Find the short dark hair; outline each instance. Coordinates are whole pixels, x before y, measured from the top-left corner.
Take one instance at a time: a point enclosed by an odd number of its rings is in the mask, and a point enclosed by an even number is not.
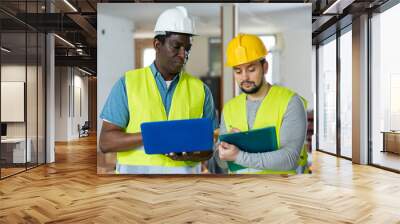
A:
[[[194,36],[190,34],[179,33],[166,31],[165,34],[159,34],[154,37],[154,39],[155,39],[159,41],[163,44],[165,43],[166,38],[167,38],[172,35],[175,34],[182,35],[186,35],[190,37]]]
[[[154,37],[154,39],[158,40],[159,41],[163,44],[165,43],[165,39],[172,35],[174,33],[170,32],[166,32],[165,34],[159,34]]]
[[[266,61],[266,60],[267,59],[264,58],[260,59],[261,66],[262,65],[267,62]]]

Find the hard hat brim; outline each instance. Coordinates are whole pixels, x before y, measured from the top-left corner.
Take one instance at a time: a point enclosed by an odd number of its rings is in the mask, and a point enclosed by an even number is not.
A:
[[[251,63],[258,61],[260,61],[264,58],[266,57],[264,56],[261,57],[250,61],[237,64],[232,65],[228,64],[228,62],[225,63],[225,66],[228,67],[232,67],[241,65]]]
[[[178,34],[183,35],[198,36],[199,36],[199,34],[187,33],[172,31],[155,31],[154,37],[155,36],[162,35],[166,35],[168,33]]]

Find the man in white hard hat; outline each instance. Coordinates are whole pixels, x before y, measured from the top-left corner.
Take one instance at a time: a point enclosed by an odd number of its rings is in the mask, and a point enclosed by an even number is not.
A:
[[[114,85],[100,116],[104,120],[99,141],[100,149],[104,152],[117,152],[117,160],[116,173],[125,174],[191,174],[200,173],[201,169],[200,162],[207,160],[212,156],[211,152],[164,155],[148,155],[143,151],[142,136],[140,130],[140,124],[144,122],[170,120],[204,118],[211,118],[214,122],[214,127],[217,127],[214,103],[210,90],[203,82],[187,73],[183,69],[188,58],[192,42],[192,36],[195,35],[194,24],[184,7],[177,7],[166,10],[159,16],[154,30],[155,34],[153,45],[156,52],[156,59],[150,66],[129,71]]]

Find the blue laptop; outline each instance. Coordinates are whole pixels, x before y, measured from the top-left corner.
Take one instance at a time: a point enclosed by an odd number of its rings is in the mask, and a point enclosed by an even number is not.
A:
[[[213,145],[213,129],[212,120],[207,118],[201,119],[177,120],[170,121],[148,122],[141,123],[141,128],[144,147],[146,154],[165,154],[173,152],[177,153],[182,152],[207,151],[212,151]]]

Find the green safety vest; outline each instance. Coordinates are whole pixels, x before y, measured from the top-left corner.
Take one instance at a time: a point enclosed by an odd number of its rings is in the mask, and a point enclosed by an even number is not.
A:
[[[205,97],[204,85],[202,81],[192,76],[185,72],[181,72],[178,83],[174,92],[172,99],[171,107],[168,116],[165,110],[154,76],[151,71],[150,67],[146,67],[140,69],[132,70],[125,73],[125,80],[130,119],[127,127],[125,130],[126,133],[141,133],[140,125],[144,122],[148,122],[172,120],[190,119],[201,118],[203,115],[203,108]],[[119,165],[140,166],[156,166],[171,167],[196,166],[199,162],[185,161],[175,161],[164,155],[147,155],[141,147],[131,150],[117,153],[117,161]]]
[[[280,129],[288,104],[295,93],[292,91],[284,87],[273,85],[270,89],[267,95],[263,100],[257,112],[253,127],[253,130],[270,126],[274,126],[276,130],[276,136],[279,150],[280,146]],[[234,127],[239,129],[242,131],[248,131],[248,123],[246,114],[246,94],[243,93],[227,102],[223,110],[225,125],[230,133],[230,127]],[[296,174],[296,170],[263,170],[251,169],[253,171],[239,170],[240,173],[249,173],[272,174]],[[298,166],[307,166],[307,152],[305,147],[303,145],[298,162]],[[307,105],[306,100],[302,98],[305,109]],[[306,167],[305,172],[309,172]]]

